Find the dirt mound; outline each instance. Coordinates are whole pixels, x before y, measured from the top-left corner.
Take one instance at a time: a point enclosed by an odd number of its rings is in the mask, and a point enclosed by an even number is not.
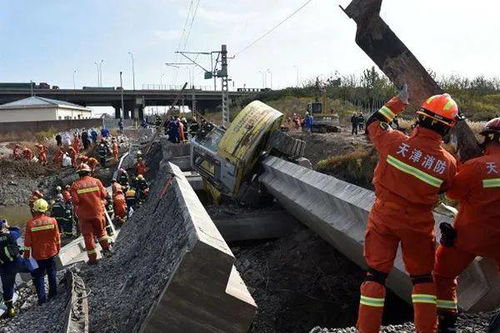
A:
[[[250,331],[256,333],[293,332],[307,332],[317,325],[329,327],[339,327],[352,325],[357,315],[357,305],[359,301],[359,287],[364,277],[364,273],[361,269],[338,252],[330,245],[313,232],[301,226],[293,235],[277,240],[258,243],[248,242],[233,245],[232,250],[237,259],[236,266],[259,308]],[[387,311],[396,315],[384,319],[388,322],[397,323],[407,321],[410,317],[409,306],[389,292],[387,304],[389,308],[397,308],[397,311]]]
[[[354,136],[344,132],[338,133],[314,133],[312,136],[302,132],[290,132],[289,134],[294,137],[305,141],[306,143],[305,157],[309,159],[314,166],[320,161],[329,157],[341,155],[353,152],[360,149],[361,150],[367,149],[370,145],[365,136],[360,134],[361,135]]]

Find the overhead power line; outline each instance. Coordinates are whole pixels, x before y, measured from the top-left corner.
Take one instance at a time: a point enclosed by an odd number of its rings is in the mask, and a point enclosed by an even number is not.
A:
[[[261,40],[263,39],[276,30],[277,28],[290,19],[298,13],[310,3],[314,0],[308,0],[304,3],[298,8],[284,19],[280,22],[274,26],[258,38],[235,54],[235,57],[239,56],[240,54],[250,48]]]
[[[197,0],[197,1],[192,17],[188,30],[186,40],[185,38],[184,49],[185,49],[189,40],[190,35],[193,25],[197,12],[199,6],[200,0]]]

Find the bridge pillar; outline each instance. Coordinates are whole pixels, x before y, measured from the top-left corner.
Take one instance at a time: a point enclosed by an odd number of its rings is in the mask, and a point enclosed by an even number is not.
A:
[[[138,105],[138,117],[140,121],[141,119],[141,122],[144,118],[144,108],[141,104],[139,107]]]
[[[115,111],[115,119],[120,119],[121,117],[121,105],[119,105],[115,104],[114,106],[113,104],[113,107]]]

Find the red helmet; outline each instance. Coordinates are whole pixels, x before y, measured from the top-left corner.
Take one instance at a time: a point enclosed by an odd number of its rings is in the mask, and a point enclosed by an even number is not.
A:
[[[91,172],[91,169],[87,164],[83,163],[81,164],[80,164],[77,170],[77,173],[84,172]]]
[[[499,118],[495,118],[487,122],[480,134],[485,136],[491,134],[500,134],[500,116]]]
[[[427,117],[444,124],[450,127],[454,127],[458,120],[460,119],[458,106],[456,102],[452,99],[450,95],[445,93],[445,94],[431,96],[422,104],[421,109],[417,111],[417,114]]]

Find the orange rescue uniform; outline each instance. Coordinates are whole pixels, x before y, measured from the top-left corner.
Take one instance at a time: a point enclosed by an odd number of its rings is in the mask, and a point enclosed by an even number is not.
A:
[[[124,194],[120,191],[114,195],[113,201],[115,217],[119,218],[122,222],[126,215],[127,209],[126,200]]]
[[[20,148],[17,144],[12,150],[12,155],[13,159],[20,159],[21,157],[21,155],[22,153]]]
[[[26,148],[23,151],[23,157],[27,160],[32,160],[34,156],[32,151],[30,150],[32,149]]]
[[[96,246],[94,238],[97,238],[104,251],[109,249],[108,237],[104,227],[105,226],[104,207],[103,203],[108,195],[106,190],[99,179],[88,176],[84,176],[72,184],[71,189],[71,197],[80,225],[80,229],[84,239],[88,256],[91,263],[97,260]]]
[[[69,157],[71,158],[72,165],[73,167],[77,167],[77,153],[73,147],[69,147],[68,150]]]
[[[53,160],[54,164],[58,165],[58,166],[62,167],[62,163],[64,154],[62,150],[63,149],[58,148],[55,153]]]
[[[135,170],[136,168],[136,175],[144,175],[146,171],[146,165],[144,161],[145,160],[141,160],[137,162],[136,165]]]
[[[89,158],[87,163],[90,168],[91,168],[92,172],[96,172],[94,171],[96,170],[98,165],[99,165],[99,163],[96,158],[91,157],[92,158]]]
[[[47,162],[47,147],[46,147],[42,145],[38,146],[38,154],[39,162],[43,164],[46,164]]]
[[[32,219],[28,221],[25,228],[24,248],[24,257],[29,259],[30,255],[37,260],[42,260],[50,258],[58,254],[61,248],[60,235],[56,219],[52,218],[38,212]]]
[[[112,151],[113,157],[116,163],[117,162],[118,162],[119,151],[119,147],[117,142],[116,141],[112,143]]]
[[[80,150],[79,151],[80,145],[80,141],[78,137],[76,136],[75,135],[72,143],[72,146],[76,153],[77,154],[78,154]]]
[[[459,171],[452,187],[447,191],[447,196],[456,200],[460,200],[460,208],[454,224],[457,235],[454,247],[439,246],[436,256],[435,277],[438,297],[437,304],[438,310],[457,312],[457,276],[478,256],[494,258],[500,266],[500,171],[500,144],[491,143],[483,156],[468,161],[459,167]]]
[[[448,189],[456,173],[456,159],[441,147],[442,137],[434,131],[418,126],[409,137],[401,132],[392,130],[387,123],[376,120],[368,126],[369,137],[380,154],[378,163],[374,173],[373,181],[377,199],[369,215],[365,238],[364,255],[369,268],[365,282],[361,285],[361,299],[357,327],[361,333],[378,333],[381,323],[385,297],[385,279],[392,268],[400,242],[404,264],[414,283],[412,298],[414,309],[414,319],[417,332],[435,332],[437,327],[436,304],[436,293],[431,274],[433,269],[435,245],[434,236],[434,221],[431,208],[438,200],[438,194]],[[391,121],[394,116],[403,111],[404,105],[398,98],[394,98],[378,111]]]

